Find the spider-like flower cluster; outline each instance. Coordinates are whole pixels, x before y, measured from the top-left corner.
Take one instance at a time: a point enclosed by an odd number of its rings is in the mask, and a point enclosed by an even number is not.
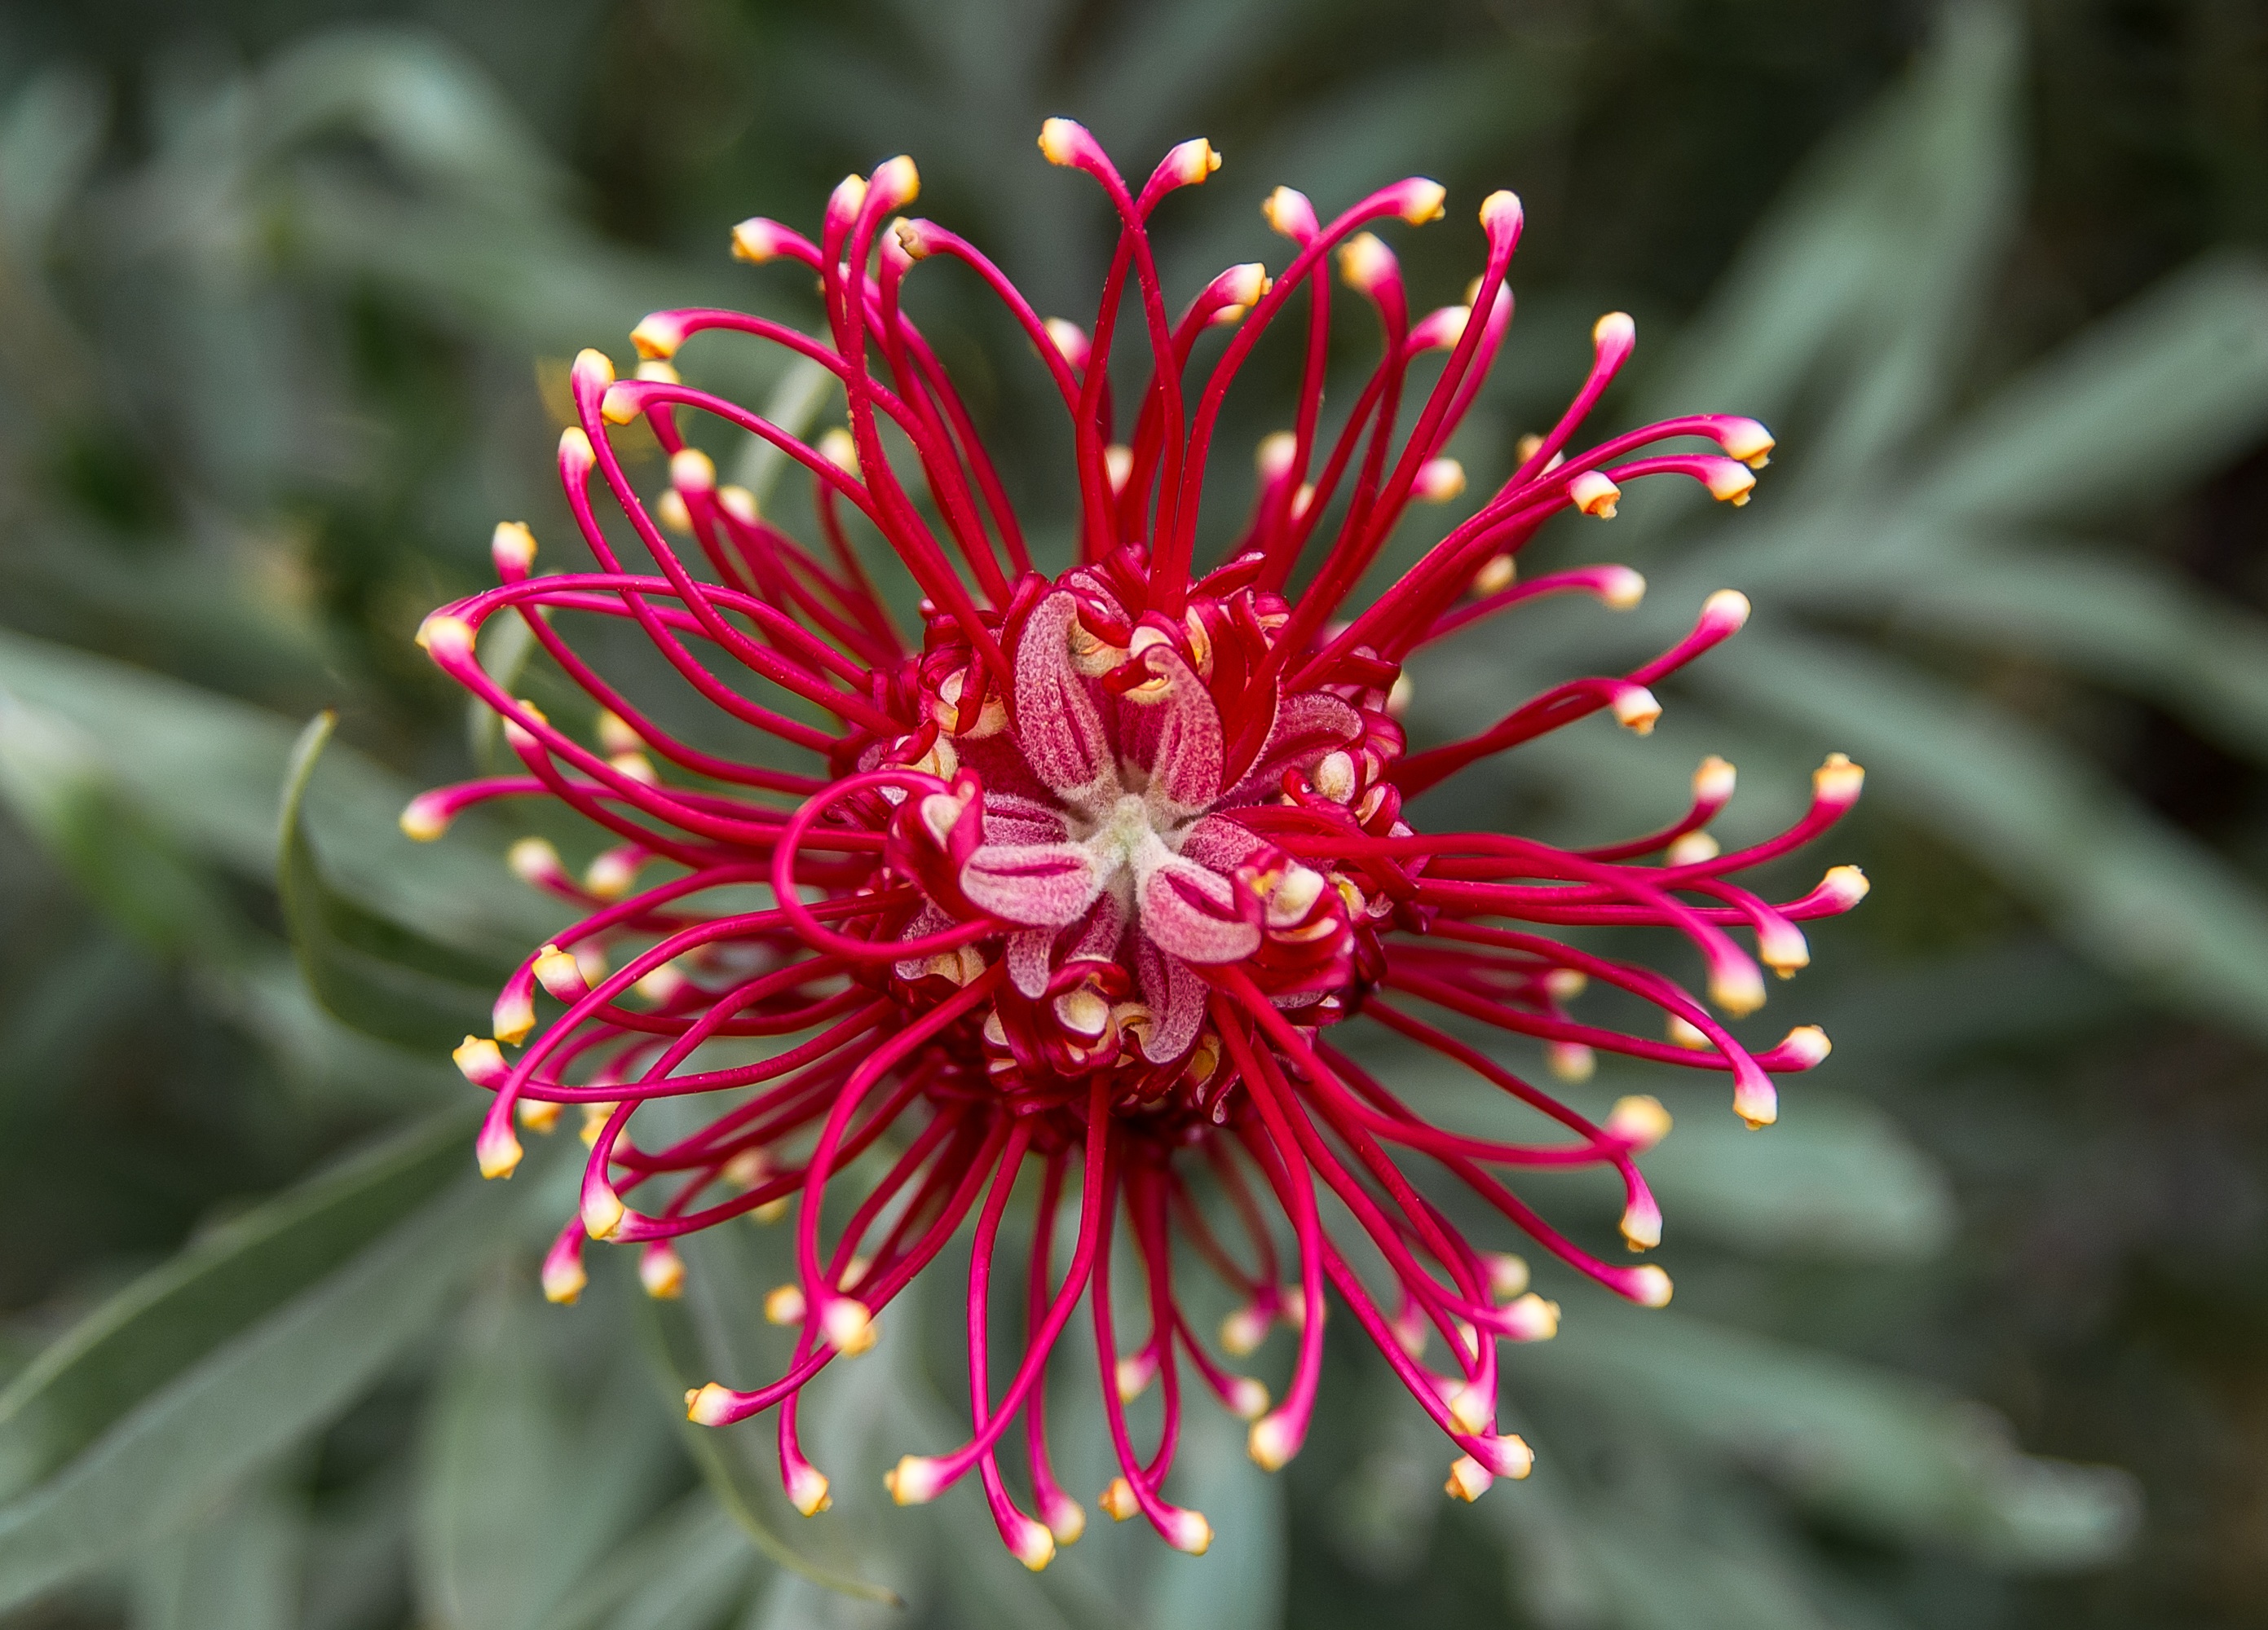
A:
[[[1571,454],[1569,441],[1632,349],[1627,317],[1600,320],[1591,374],[1557,424],[1409,573],[1358,609],[1351,598],[1411,503],[1459,498],[1463,471],[1446,452],[1506,334],[1521,207],[1505,192],[1481,205],[1486,261],[1466,301],[1412,319],[1395,257],[1369,226],[1438,217],[1443,188],[1418,178],[1379,190],[1326,224],[1289,188],[1266,202],[1289,265],[1231,267],[1169,318],[1146,227],[1161,199],[1219,167],[1209,144],[1182,143],[1133,191],[1082,127],[1054,120],[1040,145],[1102,187],[1123,226],[1092,330],[1040,317],[976,247],[906,209],[918,181],[903,158],[835,190],[815,242],[767,219],[735,230],[742,259],[799,264],[821,280],[823,334],[724,309],[657,312],[631,335],[644,360],[626,380],[596,351],[578,358],[559,470],[593,569],[537,576],[526,527],[497,529],[497,587],[435,612],[419,636],[434,660],[497,712],[523,771],[423,794],[403,819],[421,837],[487,799],[554,798],[612,836],[580,878],[535,838],[513,851],[520,873],[585,914],[526,960],[458,1062],[493,1098],[477,1153],[492,1177],[519,1162],[517,1133],[581,1105],[590,1143],[579,1206],[543,1267],[554,1301],[580,1291],[585,1238],[641,1244],[647,1289],[675,1295],[685,1270],[671,1242],[733,1218],[794,1216],[797,1275],[766,1303],[796,1344],[777,1378],[690,1394],[692,1418],[716,1426],[776,1408],[784,1485],[806,1514],[830,1502],[797,1436],[799,1391],[832,1362],[873,1344],[876,1318],[973,1218],[967,1328],[971,1434],[955,1450],[904,1458],[889,1480],[899,1502],[924,1502],[974,1471],[1010,1550],[1036,1568],[1086,1521],[1051,1470],[1042,1406],[1051,1361],[1083,1303],[1120,1470],[1101,1504],[1197,1553],[1211,1527],[1166,1494],[1189,1380],[1250,1421],[1251,1454],[1272,1470],[1298,1452],[1316,1401],[1326,1296],[1336,1296],[1455,1446],[1447,1491],[1466,1499],[1529,1466],[1526,1444],[1498,1428],[1498,1343],[1548,1337],[1557,1321],[1518,1259],[1471,1244],[1411,1173],[1462,1186],[1520,1235],[1624,1297],[1659,1306],[1671,1289],[1660,1267],[1602,1261],[1543,1221],[1506,1183],[1523,1168],[1603,1167],[1621,1185],[1627,1244],[1657,1245],[1661,1219],[1635,1161],[1669,1126],[1656,1099],[1630,1097],[1594,1123],[1452,1032],[1477,1025],[1540,1041],[1554,1070],[1580,1077],[1598,1049],[1732,1076],[1734,1108],[1753,1125],[1774,1118],[1772,1074],[1816,1064],[1828,1045],[1810,1026],[1754,1053],[1675,981],[1557,938],[1570,925],[1662,925],[1698,950],[1715,1010],[1744,1016],[1808,955],[1798,921],[1846,910],[1866,889],[1852,867],[1778,906],[1734,879],[1817,835],[1857,798],[1859,771],[1830,758],[1804,818],[1767,842],[1722,853],[1705,829],[1733,793],[1732,767],[1707,760],[1684,815],[1646,836],[1581,851],[1499,833],[1415,831],[1404,805],[1463,767],[1602,711],[1642,733],[1660,712],[1649,686],[1734,634],[1749,610],[1737,592],[1712,596],[1686,637],[1631,673],[1569,679],[1469,738],[1412,751],[1400,721],[1403,663],[1431,642],[1538,597],[1578,591],[1626,606],[1644,585],[1617,565],[1517,578],[1516,552],[1560,511],[1610,517],[1624,483],[1667,474],[1742,503],[1772,442],[1753,420],[1711,415],[1667,421]],[[1080,501],[1077,562],[1043,576],[953,381],[900,301],[916,263],[956,261],[1022,325],[1071,417]],[[1256,507],[1218,566],[1193,567],[1205,470],[1229,383],[1297,297],[1305,301],[1304,378],[1292,428],[1262,444]],[[750,336],[824,367],[843,393],[846,425],[814,443],[678,378],[670,359],[709,334]],[[1338,1043],[1359,1022],[1427,1046],[1557,1128],[1557,1141],[1512,1145],[1431,1125]],[[562,630],[591,617],[634,623],[694,694],[773,747],[727,757],[682,740],[590,664]],[[686,438],[701,416],[762,438],[810,476],[816,538],[794,537]],[[480,628],[512,616],[595,707],[571,731],[497,685],[475,655]],[[1382,330],[1382,356],[1334,434],[1322,425],[1332,261]],[[1002,1222],[1020,1186],[1033,1209],[1020,1353],[996,1365],[991,1303]],[[1122,305],[1133,305],[1152,363],[1123,441],[1108,364]],[[1666,1016],[1667,1041],[1585,1022],[1569,1006],[1588,980],[1619,988]],[[858,535],[882,539],[919,590],[921,628],[909,639],[866,573]],[[1282,1320],[1299,1333],[1285,1397],[1229,1369]],[[669,454],[667,490],[642,497],[610,438],[639,420]],[[1198,1263],[1235,1292],[1215,1354],[1175,1289]],[[1148,1328],[1129,1346],[1110,1291],[1115,1253],[1141,1269]],[[696,1098],[712,1112],[689,1136],[640,1136],[642,1109]],[[1153,1447],[1137,1449],[1126,1405],[1155,1384],[1163,1402]],[[1020,1421],[1031,1511],[1004,1480],[998,1453]],[[626,560],[598,508],[625,520],[644,560]],[[1191,361],[1210,330],[1229,334],[1209,369]]]

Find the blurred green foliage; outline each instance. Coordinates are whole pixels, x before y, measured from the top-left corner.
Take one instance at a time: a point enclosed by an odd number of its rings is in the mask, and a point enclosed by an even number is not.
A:
[[[1456,0],[1418,14],[1340,0],[867,0],[799,9],[691,0],[450,6],[99,2],[0,17],[0,1167],[19,1219],[0,1273],[11,1383],[0,1395],[0,1612],[26,1625],[176,1630],[855,1624],[1361,1625],[1433,1617],[1545,1626],[2235,1626],[2268,1622],[2268,20],[2242,0],[1951,10],[1653,0]],[[409,1040],[553,921],[502,869],[500,825],[415,849],[392,824],[410,789],[462,773],[482,745],[408,637],[425,609],[481,582],[498,515],[565,536],[547,453],[562,359],[661,305],[715,298],[808,319],[798,290],[728,264],[723,228],[754,210],[806,219],[842,171],[913,151],[930,211],[989,246],[1048,310],[1078,310],[1108,246],[1096,202],[1031,152],[1039,119],[1063,110],[1131,156],[1202,129],[1230,164],[1164,228],[1169,278],[1270,251],[1253,206],[1280,179],[1329,202],[1410,170],[1527,199],[1520,324],[1458,452],[1485,479],[1576,376],[1598,310],[1636,312],[1644,366],[1605,417],[1716,407],[1766,417],[1783,452],[1739,518],[1635,494],[1617,523],[1543,544],[1629,558],[1654,584],[1645,613],[1542,608],[1508,641],[1454,644],[1418,670],[1418,731],[1447,734],[1521,687],[1636,653],[1720,584],[1758,602],[1742,638],[1690,673],[1650,743],[1580,731],[1441,797],[1440,818],[1594,835],[1644,826],[1705,751],[1736,759],[1760,828],[1828,747],[1874,772],[1848,840],[1877,887],[1785,1000],[1839,1045],[1756,1139],[1691,1101],[1650,1165],[1668,1215],[1677,1311],[1640,1317],[1572,1292],[1562,1336],[1513,1360],[1536,1475],[1447,1509],[1423,1423],[1351,1342],[1307,1452],[1278,1479],[1254,1471],[1230,1426],[1193,1423],[1186,1476],[1222,1536],[1204,1563],[1097,1531],[1035,1582],[998,1551],[972,1501],[884,1510],[879,1467],[950,1430],[916,1317],[814,1396],[809,1432],[842,1509],[801,1525],[740,1432],[688,1438],[669,1402],[686,1376],[777,1362],[755,1303],[783,1272],[759,1231],[698,1240],[687,1301],[652,1305],[607,1271],[572,1315],[541,1306],[532,1269],[564,1161],[484,1187],[470,1176],[466,1090],[441,1056],[350,1029],[309,994],[384,988],[364,1028]],[[1046,534],[1061,450],[996,322],[944,297],[929,317]],[[1447,298],[1473,246],[1447,226],[1410,242],[1412,281]],[[1075,1487],[1083,1406],[1077,1389],[1057,1408]],[[829,1579],[902,1592],[904,1610],[828,1589]],[[298,734],[335,708],[340,743]]]

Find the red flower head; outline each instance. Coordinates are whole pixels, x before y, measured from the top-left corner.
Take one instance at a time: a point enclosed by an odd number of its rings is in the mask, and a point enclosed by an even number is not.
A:
[[[1278,188],[1265,214],[1293,249],[1281,275],[1233,266],[1170,315],[1145,228],[1160,201],[1219,165],[1203,140],[1182,143],[1133,191],[1081,126],[1050,120],[1042,150],[1101,184],[1123,223],[1092,334],[1039,316],[977,248],[904,209],[918,185],[905,158],[836,188],[816,242],[765,219],[736,229],[740,255],[809,268],[826,296],[825,339],[730,310],[668,311],[639,324],[637,379],[584,352],[559,466],[594,569],[536,577],[526,527],[497,528],[498,587],[437,611],[419,635],[434,660],[497,711],[526,773],[424,794],[404,818],[423,837],[472,802],[529,795],[559,799],[617,839],[578,883],[537,839],[514,853],[522,874],[589,914],[524,964],[458,1061],[494,1098],[477,1152],[491,1177],[519,1158],[515,1130],[582,1105],[592,1140],[579,1209],[543,1268],[549,1295],[574,1299],[585,1237],[643,1245],[648,1289],[674,1295],[683,1274],[671,1241],[733,1217],[795,1208],[799,1276],[767,1308],[799,1333],[786,1372],[746,1391],[712,1383],[688,1399],[694,1420],[717,1425],[776,1407],[784,1484],[806,1513],[828,1504],[827,1481],[798,1449],[798,1390],[873,1340],[874,1318],[973,1217],[968,1333],[972,1435],[952,1453],[902,1460],[889,1482],[900,1502],[924,1502],[975,1471],[1011,1551],[1036,1568],[1085,1522],[1051,1475],[1040,1404],[1050,1356],[1083,1299],[1102,1356],[1101,1392],[1121,1469],[1101,1503],[1197,1553],[1210,1527],[1165,1498],[1186,1377],[1250,1421],[1251,1454],[1272,1470],[1297,1452],[1314,1407],[1327,1283],[1457,1449],[1447,1488],[1466,1499],[1530,1463],[1526,1445],[1497,1429],[1498,1342],[1550,1335],[1557,1318],[1517,1261],[1469,1244],[1406,1172],[1435,1167],[1564,1262],[1638,1303],[1668,1299],[1663,1271],[1599,1260],[1541,1220],[1504,1180],[1522,1167],[1603,1166],[1620,1182],[1630,1245],[1654,1245],[1660,1216],[1633,1161],[1668,1125],[1653,1098],[1626,1098],[1598,1125],[1436,1025],[1442,1014],[1541,1040],[1561,1075],[1587,1073],[1594,1048],[1732,1076],[1734,1109],[1755,1125],[1774,1118],[1771,1071],[1808,1068],[1828,1047],[1808,1026],[1755,1054],[1668,977],[1562,944],[1557,925],[1666,925],[1698,951],[1716,1009],[1746,1015],[1764,992],[1740,933],[1783,975],[1808,958],[1798,921],[1846,910],[1866,887],[1851,867],[1779,907],[1732,881],[1829,826],[1858,796],[1859,770],[1830,758],[1804,819],[1767,843],[1722,854],[1704,830],[1732,794],[1732,767],[1708,760],[1685,815],[1648,836],[1581,851],[1502,833],[1413,831],[1403,804],[1464,766],[1602,710],[1642,734],[1660,711],[1647,687],[1736,631],[1747,601],[1713,595],[1684,640],[1627,675],[1576,679],[1519,706],[1480,735],[1410,753],[1397,718],[1402,664],[1429,641],[1532,598],[1574,591],[1628,606],[1643,583],[1613,565],[1513,581],[1515,552],[1561,510],[1610,516],[1623,483],[1670,474],[1742,503],[1772,442],[1753,420],[1710,415],[1661,422],[1571,456],[1565,445],[1632,349],[1630,319],[1602,318],[1584,388],[1504,484],[1351,621],[1349,598],[1412,501],[1456,497],[1464,476],[1444,453],[1507,329],[1520,203],[1499,191],[1480,208],[1488,257],[1468,302],[1412,319],[1394,254],[1367,227],[1438,217],[1444,189],[1405,180],[1321,224],[1304,196]],[[1071,415],[1080,503],[1078,562],[1042,576],[951,379],[899,302],[909,269],[930,257],[961,261],[1023,326]],[[1192,564],[1204,475],[1225,393],[1255,346],[1304,290],[1306,368],[1294,428],[1262,444],[1257,504],[1227,558],[1202,574]],[[1359,1021],[1428,1046],[1565,1129],[1559,1142],[1508,1145],[1428,1125],[1332,1040]],[[706,330],[758,336],[827,369],[845,394],[848,428],[810,445],[745,408],[681,384],[667,359]],[[691,689],[770,744],[744,762],[666,731],[563,638],[555,613],[633,622]],[[809,472],[820,546],[790,536],[684,439],[698,414],[755,434]],[[594,749],[495,684],[474,657],[477,629],[510,613],[599,707]],[[1239,1295],[1219,1345],[1241,1356],[1283,1318],[1300,1335],[1284,1401],[1215,1358],[1176,1296],[1177,1239]],[[1383,329],[1383,356],[1334,437],[1320,428],[1331,256]],[[1027,1174],[1036,1211],[1022,1350],[1003,1387],[986,1348],[998,1230],[1012,1191]],[[1130,279],[1154,365],[1123,440],[1106,363]],[[851,546],[860,525],[886,540],[919,589],[921,628],[909,645]],[[1587,979],[1661,1009],[1673,1041],[1647,1040],[1569,1016]],[[608,437],[641,418],[670,454],[670,488],[650,504],[633,489]],[[1119,1230],[1147,1281],[1147,1330],[1130,1349],[1115,1327],[1108,1277]],[[670,1142],[634,1138],[640,1107],[692,1094],[716,1107],[703,1129]],[[1123,1403],[1155,1380],[1163,1389],[1162,1436],[1146,1457],[1130,1438]],[[996,1456],[1020,1417],[1035,1519],[1007,1491]],[[871,1149],[891,1156],[869,1192],[821,1205]],[[594,510],[603,493],[652,562],[625,560]],[[1211,327],[1234,331],[1200,382],[1186,385],[1195,341]],[[1233,1247],[1207,1223],[1201,1189],[1246,1235]],[[1446,354],[1411,415],[1412,363]],[[1049,1251],[1064,1212],[1077,1219],[1067,1264]],[[537,985],[564,1008],[537,1029]]]

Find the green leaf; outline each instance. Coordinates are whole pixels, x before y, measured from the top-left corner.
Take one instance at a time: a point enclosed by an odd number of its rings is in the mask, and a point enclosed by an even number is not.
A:
[[[133,1577],[133,1630],[296,1630],[306,1531],[304,1510],[280,1489],[262,1486],[237,1499],[215,1517],[149,1548],[138,1560]]]
[[[1927,505],[2010,518],[2078,515],[2159,503],[2219,467],[2255,442],[2268,422],[2268,269],[2250,260],[2222,259],[2205,262],[2155,287],[2124,312],[2096,323],[2052,356],[2028,371],[1954,431],[1953,451],[1915,496]]]
[[[92,1333],[106,1354],[131,1354],[139,1345],[134,1301],[151,1299],[172,1319],[200,1331],[187,1356],[152,1365],[173,1373],[146,1392],[121,1391],[111,1424],[36,1485],[0,1506],[0,1607],[15,1604],[173,1532],[240,1477],[335,1416],[429,1328],[474,1270],[519,1229],[527,1185],[482,1184],[469,1170],[462,1118],[450,1130],[462,1177],[376,1237],[375,1241],[262,1316],[238,1303],[229,1318],[186,1287],[187,1302],[173,1298],[170,1267],[126,1294],[124,1308],[97,1314]],[[46,1369],[70,1373],[81,1411],[64,1418],[85,1430],[92,1374],[66,1356]],[[416,1134],[417,1162],[442,1160],[440,1124]],[[328,1214],[309,1220],[319,1257],[332,1250]],[[252,1239],[268,1236],[271,1208],[238,1225]],[[304,1201],[297,1193],[273,1203],[286,1210]],[[27,1388],[18,1410],[46,1391]],[[96,1340],[66,1338],[75,1350]]]
[[[276,856],[276,789],[285,774],[301,727],[271,712],[146,671],[65,646],[0,630],[0,689],[42,716],[67,723],[122,797],[173,845],[265,885],[274,879]],[[413,843],[397,827],[410,787],[371,760],[343,747],[330,753],[325,776],[306,795],[309,824],[324,839],[341,889],[397,922],[413,922],[446,943],[503,956],[542,941],[562,921],[559,912],[514,880],[495,855],[453,834],[431,844]]]
[[[2017,1453],[1998,1418],[1975,1406],[1957,1404],[1926,1386],[1863,1365],[1669,1314],[1639,1312],[1590,1299],[1553,1340],[1523,1349],[1517,1368],[1535,1383],[1586,1395],[1594,1407],[1643,1411],[1675,1432],[1764,1472],[1811,1506],[1871,1531],[1900,1538],[1954,1541],[2005,1565],[2048,1568],[2090,1565],[2115,1554],[2132,1535],[2138,1511],[2131,1480],[2123,1472],[2034,1459]]]
[[[703,1487],[679,1500],[615,1551],[541,1625],[545,1630],[711,1630],[733,1597],[747,1588],[758,1565],[743,1530]]]
[[[467,1171],[475,1112],[457,1107],[357,1156],[209,1234],[112,1298],[40,1355],[0,1395],[0,1498],[11,1497],[64,1468],[138,1407],[243,1332],[322,1281]]]
[[[330,885],[306,829],[302,810],[313,774],[335,725],[335,715],[325,712],[309,723],[294,749],[284,782],[277,841],[276,883],[286,928],[306,983],[326,1009],[352,1028],[409,1047],[446,1049],[466,1034],[486,1033],[495,992],[512,968],[466,955],[357,905]]]
[[[2081,953],[2185,1008],[2218,1013],[2257,1033],[2268,1033],[2268,909],[2256,890],[2203,846],[2150,813],[2073,753],[2001,709],[1855,647],[1753,623],[1742,635],[1736,660],[1697,668],[1692,680],[1742,710],[1766,709],[1830,738],[1870,769],[1870,792],[1968,853],[2047,912],[2065,937]]]
[[[668,1419],[657,1406],[642,1357],[627,1336],[627,1311],[602,1290],[594,1306],[571,1312],[545,1306],[517,1263],[474,1296],[428,1406],[416,1506],[416,1573],[424,1612],[433,1622],[495,1630],[530,1630],[580,1592],[583,1575],[617,1543],[682,1467]]]

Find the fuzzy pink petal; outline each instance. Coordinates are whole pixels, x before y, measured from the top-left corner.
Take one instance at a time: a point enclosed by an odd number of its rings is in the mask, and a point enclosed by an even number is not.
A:
[[[964,894],[982,909],[1011,922],[1035,927],[1057,928],[1078,918],[1094,900],[1101,885],[1093,862],[1084,848],[1070,842],[1020,846],[988,845],[978,849],[963,866],[960,879]]]
[[[1207,690],[1178,652],[1158,646],[1145,654],[1149,671],[1169,681],[1163,699],[1145,704],[1130,704],[1130,709],[1146,714],[1153,736],[1147,745],[1152,796],[1163,797],[1184,811],[1203,809],[1219,797],[1222,785],[1225,739],[1219,711]]]
[[[1142,930],[1167,955],[1205,965],[1232,962],[1250,955],[1261,943],[1261,927],[1239,914],[1233,889],[1226,879],[1186,859],[1173,856],[1157,863],[1141,882],[1139,896]]]
[[[1012,984],[1025,997],[1035,1000],[1044,994],[1051,971],[1052,948],[1057,930],[1042,928],[1011,934],[1006,939],[1005,958]]]
[[[1072,665],[1069,646],[1070,633],[1077,619],[1077,602],[1070,593],[1057,591],[1044,598],[1029,616],[1016,652],[1014,696],[1018,738],[1032,770],[1053,789],[1065,794],[1093,787],[1104,778],[1116,779],[1111,745],[1091,682]]]
[[[1198,1033],[1204,1015],[1207,987],[1185,962],[1163,953],[1145,937],[1138,939],[1138,972],[1145,1002],[1152,1009],[1154,1024],[1142,1048],[1145,1057],[1153,1063],[1167,1063],[1186,1052]]]
[[[1205,816],[1190,825],[1183,834],[1180,852],[1182,857],[1216,873],[1226,875],[1269,845],[1235,820],[1219,816]]]

